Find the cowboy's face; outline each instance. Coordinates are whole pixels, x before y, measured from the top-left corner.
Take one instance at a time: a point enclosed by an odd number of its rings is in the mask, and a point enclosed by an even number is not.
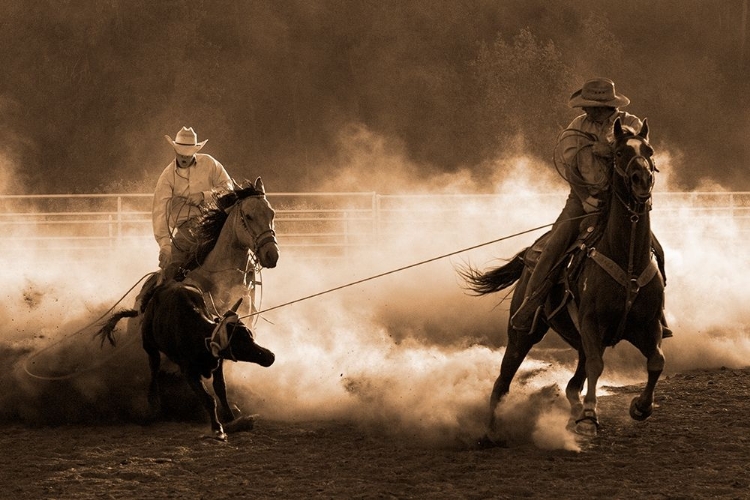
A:
[[[612,107],[598,106],[587,106],[582,108],[589,118],[595,122],[602,122],[612,114],[617,108]]]
[[[176,153],[176,160],[178,168],[187,168],[191,166],[195,160],[195,155],[189,155],[187,156]]]

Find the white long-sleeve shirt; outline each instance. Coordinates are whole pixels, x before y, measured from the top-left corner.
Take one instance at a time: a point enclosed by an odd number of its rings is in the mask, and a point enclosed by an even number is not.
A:
[[[589,212],[596,209],[598,205],[590,203],[602,196],[602,188],[607,189],[608,174],[605,163],[593,154],[591,147],[583,147],[591,144],[591,140],[580,134],[572,133],[568,134],[563,133],[556,153],[561,153],[560,159],[565,167],[568,179],[578,179],[583,181],[588,185],[584,186],[572,181],[571,185],[576,194],[581,200],[585,211]],[[600,141],[610,143],[614,140],[613,124],[619,118],[623,126],[631,127],[637,132],[641,130],[642,122],[638,117],[623,111],[616,110],[601,123],[595,122],[585,114],[578,116],[571,122],[565,131],[575,131],[590,134]]]
[[[172,161],[161,174],[157,182],[153,198],[152,213],[153,232],[156,240],[160,247],[170,244],[170,230],[177,227],[184,222],[200,214],[198,207],[187,204],[187,197],[191,194],[202,192],[206,201],[214,190],[232,190],[232,181],[225,169],[218,161],[208,154],[195,154],[196,162],[188,168],[178,168],[176,161]]]

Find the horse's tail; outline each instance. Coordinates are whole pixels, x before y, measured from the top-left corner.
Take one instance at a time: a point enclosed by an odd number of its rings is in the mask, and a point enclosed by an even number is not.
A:
[[[134,309],[129,309],[127,310],[122,310],[113,314],[107,322],[103,325],[101,329],[94,334],[94,337],[101,337],[101,345],[103,346],[105,339],[109,341],[111,345],[116,346],[116,341],[114,335],[114,330],[118,322],[123,318],[130,318],[137,317],[139,314],[138,310]]]
[[[525,265],[522,257],[526,250],[526,248],[516,255],[505,265],[491,269],[485,272],[479,270],[470,266],[458,270],[459,275],[463,278],[467,285],[468,289],[478,295],[484,295],[494,293],[507,288],[515,283],[521,276]]]

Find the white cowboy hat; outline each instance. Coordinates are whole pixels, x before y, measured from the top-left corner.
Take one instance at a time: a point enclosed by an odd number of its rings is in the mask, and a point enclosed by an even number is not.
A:
[[[617,108],[626,106],[631,102],[628,98],[615,92],[615,85],[613,81],[605,78],[596,78],[585,82],[582,88],[571,95],[569,102],[569,106],[573,108],[578,107],[613,107]]]
[[[185,156],[191,156],[197,152],[206,144],[207,140],[200,142],[197,141],[197,135],[191,126],[190,128],[183,127],[176,135],[175,140],[172,140],[170,136],[165,135],[165,137],[175,150],[177,154]]]

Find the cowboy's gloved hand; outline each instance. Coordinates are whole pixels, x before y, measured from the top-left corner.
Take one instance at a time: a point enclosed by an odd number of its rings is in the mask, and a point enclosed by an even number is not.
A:
[[[589,197],[582,201],[583,208],[586,213],[590,213],[595,211],[599,208],[600,200],[590,195]]]
[[[613,153],[611,146],[606,142],[598,141],[593,143],[592,150],[593,154],[599,157],[604,158],[610,158]]]
[[[172,251],[171,245],[166,245],[160,248],[159,257],[159,267],[164,270],[169,263],[170,263],[171,259],[171,249]]]
[[[187,200],[187,202],[191,205],[197,206],[201,204],[203,202],[204,198],[203,192],[197,192],[199,193],[195,193],[188,195]]]

